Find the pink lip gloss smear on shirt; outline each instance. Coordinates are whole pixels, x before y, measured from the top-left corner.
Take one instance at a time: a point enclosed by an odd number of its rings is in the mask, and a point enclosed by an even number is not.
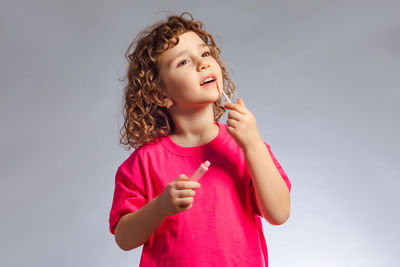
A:
[[[208,161],[203,162],[205,163],[201,163],[201,164],[198,168],[192,175],[190,178],[190,180],[194,180],[196,181],[200,179],[203,174],[207,171],[209,166],[210,166],[210,162]]]

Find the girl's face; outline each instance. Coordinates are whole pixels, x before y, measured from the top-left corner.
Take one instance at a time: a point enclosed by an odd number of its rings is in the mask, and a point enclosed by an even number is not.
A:
[[[191,31],[183,33],[179,37],[179,43],[173,47],[163,52],[159,57],[159,64],[160,76],[166,88],[168,97],[166,101],[168,105],[171,105],[171,109],[180,110],[191,110],[216,102],[221,96],[218,90],[216,83],[222,88],[223,81],[221,68],[216,59],[212,57],[210,50],[200,37],[195,33]],[[202,84],[207,77],[212,77],[214,82]]]

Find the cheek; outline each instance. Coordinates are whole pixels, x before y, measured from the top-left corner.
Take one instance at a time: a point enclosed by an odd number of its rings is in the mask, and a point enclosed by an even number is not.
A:
[[[193,76],[189,73],[182,72],[173,79],[173,86],[177,87],[178,88],[185,88],[192,87],[195,80]]]
[[[217,69],[220,81],[223,81],[223,77],[221,68],[219,66],[219,64]]]
[[[216,67],[215,68],[217,72],[217,73],[220,77],[221,79],[223,78],[222,75],[222,71],[221,67],[218,62],[214,59],[214,62],[216,63],[214,63]]]
[[[193,87],[193,82],[194,84],[193,78],[188,75],[184,76],[176,77],[167,81],[166,85],[171,96],[181,98],[179,97],[190,95]]]
[[[173,93],[173,94],[177,95],[181,95],[185,90],[186,85],[184,80],[175,80],[170,83],[169,87]]]

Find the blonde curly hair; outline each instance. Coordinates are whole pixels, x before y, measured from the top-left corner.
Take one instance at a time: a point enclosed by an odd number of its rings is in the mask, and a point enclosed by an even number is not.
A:
[[[206,32],[201,21],[195,21],[189,12],[184,12],[179,16],[174,15],[168,16],[167,21],[161,21],[147,28],[143,31],[139,33],[129,46],[125,54],[125,56],[129,63],[127,74],[119,81],[129,80],[124,89],[124,99],[123,108],[124,124],[120,131],[121,136],[120,143],[125,146],[125,150],[135,149],[149,142],[156,142],[160,136],[168,136],[174,132],[174,125],[171,117],[166,107],[162,106],[163,100],[167,97],[166,92],[161,88],[165,88],[160,78],[158,66],[158,59],[161,53],[174,46],[179,43],[179,35],[189,31],[195,32],[207,45],[211,50],[211,54],[217,61],[221,68],[223,79],[223,88],[230,99],[235,94],[235,85],[228,76],[227,72],[220,59],[220,50],[216,45],[212,35]],[[218,121],[225,112],[220,100],[213,103],[214,122]],[[185,19],[183,15],[189,15],[190,19]],[[131,49],[136,45],[135,49],[131,53]]]

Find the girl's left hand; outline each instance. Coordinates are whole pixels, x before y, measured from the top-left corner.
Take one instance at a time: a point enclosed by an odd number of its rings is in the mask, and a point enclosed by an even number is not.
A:
[[[225,109],[232,109],[228,113],[227,126],[227,130],[229,134],[233,137],[240,147],[244,150],[259,142],[263,142],[260,136],[258,129],[256,120],[254,116],[246,107],[242,99],[243,98],[238,98],[237,103],[225,103],[224,106]]]

